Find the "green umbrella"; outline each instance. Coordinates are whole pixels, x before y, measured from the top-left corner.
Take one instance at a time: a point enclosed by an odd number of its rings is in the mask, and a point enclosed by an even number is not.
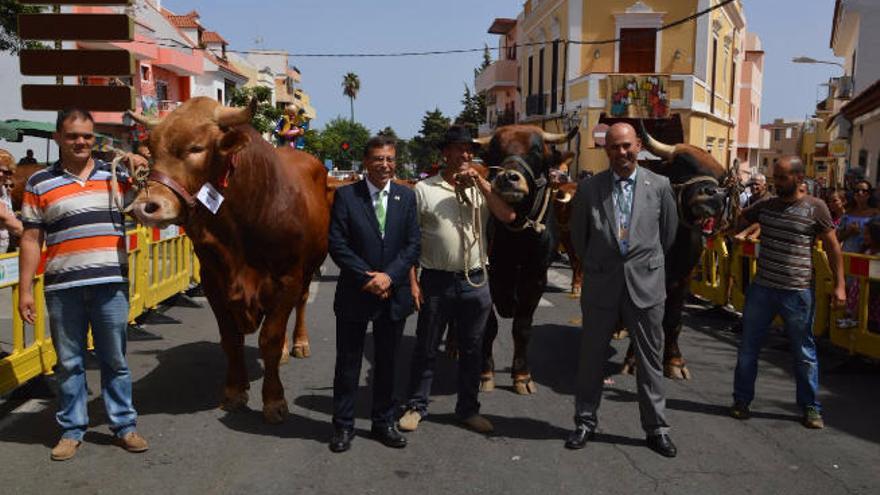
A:
[[[52,136],[55,131],[55,127],[54,123],[13,119],[5,121],[6,125],[11,127],[17,131],[21,136],[31,136],[45,138],[52,138]]]
[[[22,142],[22,136],[17,129],[3,122],[0,122],[0,139],[12,142]]]

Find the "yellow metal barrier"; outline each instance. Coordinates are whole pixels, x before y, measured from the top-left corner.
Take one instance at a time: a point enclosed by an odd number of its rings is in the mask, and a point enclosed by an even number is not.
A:
[[[27,329],[18,312],[19,292],[18,258],[17,253],[0,255],[0,289],[12,289],[12,353],[0,360],[0,394],[13,390],[33,378],[42,374],[50,373],[56,361],[56,358],[47,326],[42,274],[35,278],[34,285],[36,319],[30,339],[28,340]]]
[[[707,239],[700,262],[694,273],[694,277],[691,281],[691,289],[692,293],[710,301],[714,304],[719,305],[728,304],[728,294],[730,267],[728,251],[722,236],[717,236]]]
[[[734,240],[732,252],[730,259],[730,274],[732,278],[731,283],[730,302],[737,311],[742,312],[744,307],[746,290],[754,277],[757,267],[757,255],[759,248],[759,244],[752,241],[742,241]]]
[[[199,265],[190,240],[176,227],[161,230],[138,227],[126,232],[129,267],[129,296],[130,306],[129,321],[133,321],[147,310],[155,308],[161,302],[187,289],[191,283],[198,283],[200,279],[198,272]],[[12,288],[12,353],[0,360],[0,394],[7,393],[37,376],[50,373],[56,361],[47,323],[42,274],[35,279],[34,294],[36,299],[37,319],[33,327],[32,338],[28,341],[26,328],[18,313],[18,253],[0,254],[0,290]],[[92,348],[90,334],[88,348]]]
[[[863,255],[852,253],[844,253],[843,259],[844,273],[851,280],[855,280],[859,287],[858,313],[854,315],[846,315],[846,309],[831,309],[828,323],[830,330],[830,339],[832,343],[854,354],[858,354],[880,360],[880,321],[872,320],[871,308],[876,298],[880,296],[880,257]],[[825,290],[825,299],[830,300],[830,283]],[[830,304],[825,304],[826,308],[830,308]]]
[[[163,229],[152,229],[151,240],[148,244],[148,269],[147,282],[145,294],[145,304],[148,309],[153,309],[161,302],[187,289],[190,285],[192,278],[192,265],[188,253],[192,248],[191,244],[176,225]]]

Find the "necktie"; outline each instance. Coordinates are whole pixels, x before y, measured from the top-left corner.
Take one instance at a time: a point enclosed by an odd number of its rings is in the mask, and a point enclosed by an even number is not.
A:
[[[377,219],[379,224],[380,232],[384,235],[386,216],[386,209],[383,200],[387,194],[387,190],[382,190],[376,193],[376,199],[374,202],[374,208]]]
[[[617,179],[616,185],[618,189],[617,200],[617,207],[618,213],[620,244],[624,255],[628,250],[629,227],[631,216],[634,180],[630,178]]]

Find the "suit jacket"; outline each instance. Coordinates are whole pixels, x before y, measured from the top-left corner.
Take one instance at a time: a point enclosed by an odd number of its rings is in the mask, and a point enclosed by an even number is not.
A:
[[[403,319],[413,312],[414,306],[410,288],[409,271],[418,261],[420,250],[420,232],[417,220],[415,193],[404,187],[391,182],[386,211],[385,236],[382,237],[368,187],[365,180],[339,188],[335,193],[329,232],[329,254],[341,270],[335,293],[334,310],[338,318],[355,321],[375,320],[390,304],[390,317],[395,320]],[[375,271],[387,273],[392,281],[392,293],[389,299],[384,300],[361,289],[370,279],[366,271]]]
[[[610,169],[580,183],[575,196],[570,224],[572,239],[575,251],[582,261],[584,270],[583,305],[604,308],[617,308],[623,284],[636,307],[647,308],[665,301],[665,254],[675,240],[678,221],[675,198],[668,179],[640,166],[637,172],[630,223],[629,248],[625,257],[621,252],[618,241],[618,224],[612,199],[613,175]]]

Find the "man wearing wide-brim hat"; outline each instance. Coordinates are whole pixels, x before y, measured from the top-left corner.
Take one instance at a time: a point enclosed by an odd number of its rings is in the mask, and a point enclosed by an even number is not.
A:
[[[400,431],[413,431],[426,415],[439,341],[443,330],[450,321],[459,349],[457,387],[459,393],[454,415],[464,426],[481,433],[493,432],[493,424],[479,413],[480,405],[477,399],[480,379],[482,338],[492,304],[484,268],[486,262],[485,221],[490,213],[504,223],[511,223],[516,217],[514,211],[492,191],[490,184],[471,164],[477,150],[470,132],[466,127],[457,125],[449,128],[440,144],[444,167],[440,174],[417,183],[415,189],[421,236],[420,264],[422,269],[419,285],[422,293],[417,303],[420,312],[416,331],[417,341],[412,358],[409,393],[405,411],[399,422]],[[480,219],[474,222],[475,212]]]

